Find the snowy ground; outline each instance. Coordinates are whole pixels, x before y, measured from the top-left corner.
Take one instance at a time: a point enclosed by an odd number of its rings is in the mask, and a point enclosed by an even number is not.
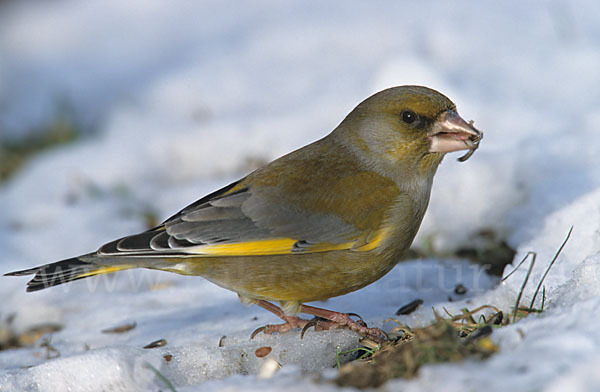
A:
[[[478,230],[489,228],[506,235],[520,260],[530,249],[539,255],[531,280],[536,283],[572,224],[573,234],[546,281],[546,312],[493,332],[501,351],[486,361],[424,367],[416,380],[388,382],[383,390],[583,391],[600,389],[600,333],[597,327],[600,307],[600,55],[600,3],[596,2],[409,2],[237,2],[216,1],[171,3],[113,0],[101,2],[7,2],[0,9],[0,132],[18,136],[44,125],[55,116],[59,102],[66,103],[85,125],[94,125],[98,132],[78,143],[36,156],[13,180],[0,186],[0,273],[91,251],[110,239],[144,229],[144,212],[153,211],[163,218],[205,194],[245,174],[255,166],[325,135],[361,100],[382,88],[404,84],[423,84],[442,91],[456,102],[460,113],[486,132],[480,150],[465,164],[449,156],[438,171],[429,210],[416,243],[430,242],[442,252],[467,243]],[[147,365],[157,369],[180,390],[336,390],[326,379],[335,363],[335,351],[356,346],[357,336],[345,331],[309,333],[301,341],[296,333],[248,339],[251,330],[277,319],[261,309],[240,305],[235,295],[201,279],[137,270],[26,295],[24,279],[0,278],[0,320],[15,312],[14,328],[21,331],[42,323],[58,323],[64,328],[50,337],[61,357],[47,361],[39,344],[26,349],[0,351],[0,391],[125,390],[165,390],[165,385]],[[432,319],[431,307],[457,309],[491,303],[509,312],[526,273],[523,267],[502,284],[467,262],[444,260],[415,260],[398,265],[388,276],[361,291],[317,305],[361,314],[370,324],[392,328],[388,320],[400,306],[418,297],[426,300],[416,313],[398,319],[411,325],[423,325]],[[255,375],[266,360],[255,356],[256,348],[273,347],[270,356],[284,366],[272,379],[260,380]],[[105,334],[101,330],[135,322],[137,327],[123,334]],[[167,339],[167,346],[148,350],[141,347],[157,339]],[[457,282],[469,288],[465,299],[452,293]],[[529,303],[534,286],[529,284],[522,302]]]

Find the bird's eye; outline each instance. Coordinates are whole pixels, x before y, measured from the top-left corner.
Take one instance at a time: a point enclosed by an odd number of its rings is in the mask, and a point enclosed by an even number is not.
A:
[[[401,113],[401,117],[404,122],[408,124],[412,124],[416,119],[417,121],[417,115],[413,112],[409,110],[406,110]]]

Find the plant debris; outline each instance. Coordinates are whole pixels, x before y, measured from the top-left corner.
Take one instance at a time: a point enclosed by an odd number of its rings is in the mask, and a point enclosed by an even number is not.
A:
[[[494,329],[512,323],[532,313],[542,313],[545,301],[545,290],[543,282],[569,239],[573,229],[571,229],[546,269],[537,286],[529,307],[521,307],[520,303],[524,289],[527,284],[537,256],[536,252],[528,252],[521,262],[502,280],[505,280],[531,256],[531,262],[518,294],[511,317],[506,317],[500,309],[491,305],[484,305],[472,310],[464,308],[459,315],[453,315],[444,308],[447,318],[443,318],[434,311],[435,321],[424,328],[411,328],[393,319],[399,325],[389,332],[394,339],[386,341],[381,345],[371,344],[361,339],[361,344],[367,347],[360,347],[338,355],[356,351],[365,352],[357,360],[341,366],[338,358],[339,375],[334,382],[340,386],[350,386],[358,388],[376,388],[393,378],[414,378],[422,366],[436,363],[459,362],[469,358],[486,359],[499,349],[490,338]],[[541,307],[537,309],[533,307],[541,287],[542,292]],[[397,315],[406,308],[410,310],[416,300],[398,310]],[[457,285],[455,292],[460,295],[458,288],[463,285]],[[482,314],[492,310],[489,315]]]
[[[501,324],[503,320],[503,313],[504,312],[500,311],[492,315],[488,321],[490,324],[497,325],[501,325]]]
[[[113,333],[115,334],[128,332],[136,327],[136,322],[132,322],[134,323],[126,324],[122,325],[102,330],[101,332],[104,333]]]
[[[151,349],[165,346],[166,344],[167,346],[167,340],[163,339],[159,339],[150,343],[143,347],[145,349]]]
[[[40,347],[45,349],[46,351],[45,357],[47,360],[57,358],[60,356],[60,352],[51,344],[51,339],[47,337],[42,340]]]
[[[573,226],[572,225],[565,239],[562,243],[549,264],[537,285],[529,307],[521,307],[520,302],[522,295],[530,276],[536,260],[537,254],[538,253],[530,251],[525,256],[511,272],[502,279],[503,282],[510,277],[531,255],[532,259],[530,265],[518,294],[512,316],[512,322],[516,321],[520,318],[525,317],[531,313],[541,313],[544,309],[545,301],[546,297],[545,292],[545,287],[543,283],[549,272],[568,241],[569,240],[573,230]],[[535,301],[540,289],[542,287],[542,297],[540,307],[539,309],[534,308]]]
[[[144,362],[144,367],[151,370],[157,377],[160,381],[162,381],[169,390],[173,392],[177,392],[172,382],[167,378],[157,369],[148,362]]]
[[[58,324],[50,323],[42,324],[34,326],[22,332],[17,332],[14,327],[15,314],[11,314],[3,319],[0,319],[0,351],[3,350],[12,349],[31,346],[44,335],[51,334],[62,330],[63,326]]]
[[[491,342],[490,338],[481,336],[469,340],[459,337],[459,331],[450,320],[439,318],[434,323],[426,327],[407,330],[404,338],[384,343],[380,350],[375,351],[372,356],[365,361],[354,361],[341,367],[339,377],[334,381],[340,386],[351,386],[359,388],[373,388],[381,385],[390,379],[399,377],[408,378],[414,377],[421,366],[432,363],[449,362],[457,362],[462,361],[469,357],[486,358],[496,352],[497,346]]]
[[[27,136],[18,140],[5,137],[0,137],[0,166],[0,182],[7,180],[25,164],[30,159],[37,154],[48,149],[73,142],[80,136],[81,129],[74,116],[66,106],[60,112],[55,119],[37,132],[32,132],[30,136]]]
[[[423,300],[421,299],[416,299],[398,309],[395,314],[398,315],[407,315],[413,312],[417,309],[419,305],[423,304]]]
[[[455,287],[454,292],[458,295],[462,295],[466,294],[468,290],[467,289],[462,283],[458,283]]]
[[[272,348],[268,346],[264,346],[257,349],[256,348],[255,355],[256,357],[261,358],[265,357],[272,352]]]

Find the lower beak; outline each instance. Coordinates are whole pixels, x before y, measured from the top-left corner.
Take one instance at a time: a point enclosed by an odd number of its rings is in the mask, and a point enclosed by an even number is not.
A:
[[[444,153],[463,150],[468,150],[470,151],[458,160],[463,161],[469,158],[478,147],[483,135],[483,133],[475,128],[472,124],[472,122],[468,123],[459,116],[455,110],[448,110],[440,115],[433,125],[432,129],[428,134],[428,138],[430,142],[429,152],[435,152]]]

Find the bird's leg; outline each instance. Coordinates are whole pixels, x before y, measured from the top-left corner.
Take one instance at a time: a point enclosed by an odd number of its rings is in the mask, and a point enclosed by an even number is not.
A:
[[[346,328],[354,331],[379,343],[387,338],[387,333],[379,328],[369,328],[362,318],[356,314],[352,313],[342,313],[306,305],[301,305],[301,313],[310,314],[316,317],[312,320],[307,320],[294,316],[287,316],[280,307],[264,300],[257,300],[255,303],[279,317],[286,322],[282,324],[270,324],[256,329],[251,335],[251,339],[261,332],[271,334],[276,332],[281,333],[297,328],[302,328],[301,339],[308,328],[313,327],[318,331],[342,328]],[[351,316],[357,317],[358,320],[351,319]]]
[[[257,300],[255,304],[271,312],[286,322],[282,324],[269,324],[255,330],[251,335],[251,339],[261,332],[268,334],[272,334],[276,332],[281,333],[297,328],[304,328],[310,321],[294,316],[287,316],[281,308],[265,300]]]
[[[310,314],[326,321],[314,320],[310,322],[303,327],[302,336],[308,327],[309,328],[314,325],[317,330],[340,328],[347,328],[354,331],[379,343],[386,339],[387,339],[387,333],[379,328],[369,328],[365,322],[358,315],[351,313],[342,313],[306,305],[301,305],[301,313]],[[358,321],[351,318],[351,316],[359,317]]]

